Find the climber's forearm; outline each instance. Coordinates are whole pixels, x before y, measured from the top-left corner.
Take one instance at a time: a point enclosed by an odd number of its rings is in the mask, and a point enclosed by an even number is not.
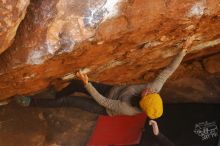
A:
[[[180,64],[186,54],[187,51],[184,48],[175,58],[168,67],[167,67],[160,73],[159,74],[156,78],[151,84],[151,89],[157,92],[159,92],[168,78],[173,74]]]
[[[119,100],[115,100],[109,99],[103,96],[93,87],[91,83],[89,83],[85,85],[85,87],[87,90],[96,101],[97,102],[101,105],[105,107],[106,108],[113,110],[117,110],[119,107],[120,100],[119,102]]]

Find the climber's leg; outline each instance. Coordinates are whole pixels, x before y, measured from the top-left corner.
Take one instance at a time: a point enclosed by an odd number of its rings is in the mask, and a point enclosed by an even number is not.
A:
[[[56,97],[60,97],[67,96],[71,94],[76,92],[80,92],[88,94],[88,93],[84,87],[82,82],[79,80],[72,80],[70,84],[66,87],[57,93],[56,92]]]
[[[30,98],[30,102],[29,106],[38,107],[50,108],[63,107],[70,107],[79,108],[86,111],[99,114],[105,114],[105,108],[96,103],[91,97],[91,99],[87,97],[79,96],[68,96],[64,97],[55,99],[31,99],[31,96]]]
[[[79,92],[84,93],[88,95],[90,95],[84,87],[83,83],[81,82],[83,81],[77,80],[72,80],[70,84],[62,90],[56,94],[56,97],[60,97],[67,96],[75,92]],[[109,89],[113,86],[104,84],[92,82],[93,86],[103,95],[105,95],[109,90]]]

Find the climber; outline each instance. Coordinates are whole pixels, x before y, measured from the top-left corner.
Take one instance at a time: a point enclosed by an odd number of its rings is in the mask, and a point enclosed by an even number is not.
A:
[[[150,146],[175,146],[175,144],[171,141],[164,135],[160,132],[157,122],[153,120],[150,120],[149,123],[150,126],[152,126],[152,130],[150,130],[151,128],[146,125],[144,130],[147,131],[143,133],[140,144],[138,145],[143,146],[147,146],[145,145]]]
[[[90,83],[87,75],[79,71],[76,75],[82,82],[78,80],[73,80],[69,86],[65,88],[61,91],[56,94],[58,98],[54,99],[29,99],[29,97],[18,98],[18,102],[22,104],[33,106],[49,107],[70,106],[81,108],[93,112],[104,113],[102,107],[105,107],[107,114],[111,116],[116,115],[133,115],[141,113],[143,110],[150,119],[156,119],[162,116],[163,112],[163,103],[159,93],[165,82],[173,73],[177,68],[180,64],[183,58],[186,54],[195,38],[196,37],[192,36],[187,39],[183,46],[183,48],[180,52],[171,63],[171,64],[162,71],[156,78],[153,82],[146,84],[131,85],[117,86],[111,87],[113,86],[103,84],[95,83]],[[95,104],[93,100],[86,97],[72,97],[68,95],[75,92],[82,92],[92,96],[99,105]],[[82,81],[83,83],[85,88],[83,88]],[[28,99],[24,100],[24,98],[28,98]]]

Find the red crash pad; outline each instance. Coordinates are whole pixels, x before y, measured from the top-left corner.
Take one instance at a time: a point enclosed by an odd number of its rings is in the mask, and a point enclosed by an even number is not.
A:
[[[99,146],[118,145],[129,145],[138,144],[140,141],[142,134],[142,130],[144,127],[146,119],[146,115],[143,113],[133,116],[112,116],[114,117],[106,116],[99,116],[96,126],[91,137],[90,138],[89,143],[88,141],[87,146]]]

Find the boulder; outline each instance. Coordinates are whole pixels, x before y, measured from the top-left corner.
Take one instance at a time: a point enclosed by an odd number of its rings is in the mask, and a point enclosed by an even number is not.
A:
[[[29,0],[1,0],[0,3],[0,42],[1,42],[0,49],[0,54],[6,50],[12,43],[16,34],[16,32],[18,28],[19,25],[24,18],[26,13],[26,10],[29,4]]]
[[[212,74],[216,73],[220,73],[220,54],[219,54],[209,57],[203,61],[206,71]]]
[[[91,0],[87,1],[77,0],[32,0],[30,4],[26,15],[17,32],[15,41],[5,52],[0,55],[0,99],[4,99],[16,95],[27,95],[36,93],[50,86],[54,85],[57,81],[65,83],[74,78],[76,72],[80,69],[87,73],[91,80],[111,84],[122,84],[142,82],[146,82],[154,77],[158,70],[166,66],[181,49],[182,45],[187,37],[191,35],[196,35],[197,39],[194,43],[190,54],[185,59],[190,60],[220,52],[220,4],[219,0],[212,0],[208,1],[202,0],[197,1],[191,0],[172,0],[168,1],[160,0]]]

